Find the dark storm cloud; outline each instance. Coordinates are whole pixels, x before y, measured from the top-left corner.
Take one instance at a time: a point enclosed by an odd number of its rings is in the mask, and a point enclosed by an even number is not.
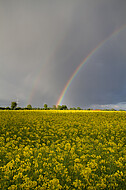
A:
[[[1,91],[0,96],[0,104],[8,104],[8,101],[19,97],[21,105],[26,105],[31,96],[31,104],[35,106],[43,105],[45,102],[50,105],[56,104],[61,92],[69,78],[77,67],[83,60],[100,42],[111,34],[115,30],[126,24],[126,1],[124,0],[84,0],[72,1],[74,0],[63,1],[55,0],[53,1],[49,0],[43,1],[35,0],[20,1],[10,0],[6,1],[2,0],[0,3],[1,30],[0,43],[0,87]],[[79,73],[72,83],[65,96],[63,103],[72,106],[82,106],[94,104],[115,104],[122,101],[126,101],[125,96],[126,89],[125,84],[126,79],[125,75],[126,65],[126,57],[125,53],[126,45],[126,29],[119,33],[113,40],[105,45],[100,52],[96,52],[95,54],[83,68]]]
[[[123,39],[119,38],[120,35],[116,36],[117,42],[116,40],[116,43],[114,39],[109,41],[97,52],[95,54],[92,58],[90,58],[73,82],[68,93],[68,103],[71,102],[71,106],[74,102],[80,102],[80,105],[86,106],[84,105],[99,104],[115,104],[122,101],[126,101],[126,95],[125,97],[126,92],[126,88],[125,84],[126,78],[125,72],[126,68],[126,57],[123,50],[125,44],[125,50],[126,48],[126,40],[124,39],[125,33],[126,30],[122,32]],[[71,93],[72,95],[70,99],[69,100],[70,94]]]

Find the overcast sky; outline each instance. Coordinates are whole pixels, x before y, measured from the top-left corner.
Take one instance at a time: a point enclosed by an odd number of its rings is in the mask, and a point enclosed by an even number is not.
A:
[[[19,106],[26,106],[30,104],[35,107],[43,107],[44,103],[46,103],[51,106],[56,104],[65,85],[75,70],[88,54],[102,41],[114,32],[126,24],[126,0],[0,0],[0,85],[0,106],[10,106],[11,101],[19,100]],[[125,106],[126,98],[126,26],[122,30],[111,38],[93,54],[86,64],[85,64],[72,82],[62,102],[70,107],[79,106],[83,108],[98,105],[102,107],[110,105],[119,106]]]

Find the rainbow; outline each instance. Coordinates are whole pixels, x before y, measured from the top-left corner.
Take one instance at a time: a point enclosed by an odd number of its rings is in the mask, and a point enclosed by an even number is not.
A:
[[[57,46],[53,49],[51,53],[47,58],[45,62],[39,70],[39,73],[37,75],[36,79],[35,79],[33,84],[32,87],[31,91],[29,97],[28,95],[27,105],[32,103],[32,100],[34,96],[37,89],[37,87],[40,81],[41,77],[43,73],[47,67],[49,63],[51,63],[57,52],[57,51],[60,47],[65,37],[66,36],[62,36],[62,37],[56,45]]]
[[[34,96],[37,89],[37,87],[40,81],[41,77],[43,73],[47,67],[49,63],[51,63],[55,56],[56,56],[58,48],[59,50],[64,40],[65,36],[66,35],[62,36],[62,40],[61,38],[58,43],[54,49],[53,49],[52,53],[48,56],[46,61],[45,62],[39,70],[39,72],[36,77],[33,83],[31,91],[29,96],[28,97],[27,101],[27,105],[32,103],[32,100]],[[73,48],[72,51],[65,57],[66,61],[68,57],[72,55],[74,49],[75,51],[77,47]]]
[[[122,26],[118,29],[117,29],[110,35],[98,44],[86,57],[79,65],[75,70],[72,75],[71,75],[69,79],[65,85],[65,86],[62,91],[58,100],[56,104],[56,106],[61,105],[64,97],[66,93],[72,82],[75,78],[83,66],[84,65],[87,63],[90,58],[94,55],[96,51],[102,47],[108,40],[113,39],[111,38],[117,35],[117,34],[123,30],[126,26],[126,24]]]

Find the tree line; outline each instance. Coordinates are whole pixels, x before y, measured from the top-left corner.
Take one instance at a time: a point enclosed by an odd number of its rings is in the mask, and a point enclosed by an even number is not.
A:
[[[11,106],[9,107],[0,107],[0,110],[68,110],[68,107],[65,105],[57,105],[59,106],[53,105],[52,107],[48,107],[47,103],[46,105],[45,103],[41,109],[40,107],[36,108],[31,106],[33,105],[29,104],[25,107],[18,107],[18,106],[17,102],[11,102]],[[74,108],[70,108],[70,110],[82,110],[80,107],[76,107],[78,108],[72,107]]]
[[[65,105],[57,105],[59,106],[53,105],[52,107],[48,107],[47,103],[46,105],[45,103],[42,108],[39,107],[35,108],[37,107],[33,107],[31,106],[33,105],[29,104],[25,107],[18,107],[18,106],[17,102],[11,102],[11,106],[9,107],[0,107],[0,110],[83,110],[82,108],[78,107],[77,108],[75,107],[69,108]],[[101,111],[99,110],[106,111],[116,111],[116,109],[112,108],[110,109],[94,109],[97,111]],[[85,109],[88,110],[94,110],[90,108],[87,108],[89,109]],[[126,111],[122,109],[121,109],[118,111]]]

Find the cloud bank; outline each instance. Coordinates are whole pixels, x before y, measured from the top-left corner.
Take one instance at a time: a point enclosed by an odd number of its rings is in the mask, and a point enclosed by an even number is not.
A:
[[[126,2],[123,0],[117,1],[119,0],[87,0],[83,1],[81,0],[75,1],[71,0],[67,1],[49,0],[45,1],[21,0],[23,1],[10,0],[1,0],[0,3],[1,32],[0,39],[0,106],[8,106],[10,103],[18,98],[21,106],[25,106],[29,103],[37,107],[41,107],[45,103],[51,106],[56,103],[65,85],[74,71],[89,53],[103,40],[111,34],[117,29],[126,24]],[[126,45],[126,29],[123,29],[122,31],[98,50],[83,67],[70,86],[64,98],[62,103],[66,104],[70,107],[75,106],[79,106],[83,107],[95,104],[101,105],[114,104],[126,101],[126,88],[125,84],[126,80],[125,72],[126,68],[126,57],[125,53]]]

